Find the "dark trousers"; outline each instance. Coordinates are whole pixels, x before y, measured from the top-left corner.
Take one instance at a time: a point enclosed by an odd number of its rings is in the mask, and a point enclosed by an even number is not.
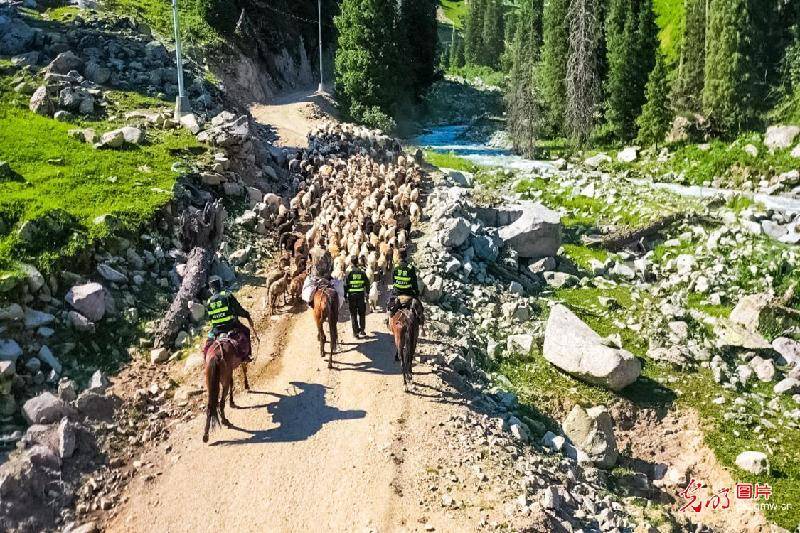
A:
[[[364,293],[355,293],[348,296],[348,304],[351,317],[351,321],[354,335],[356,334],[365,332],[366,301]]]

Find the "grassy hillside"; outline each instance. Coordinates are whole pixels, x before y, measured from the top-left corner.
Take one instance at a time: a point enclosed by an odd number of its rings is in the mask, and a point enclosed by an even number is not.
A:
[[[446,18],[454,24],[456,28],[463,29],[464,24],[468,9],[466,0],[440,0],[440,5]]]
[[[133,230],[150,219],[157,210],[171,199],[176,173],[170,168],[182,155],[203,150],[192,135],[184,130],[149,132],[147,143],[124,150],[96,150],[91,145],[68,137],[68,131],[77,127],[92,128],[101,133],[125,124],[123,120],[66,123],[32,113],[27,107],[27,98],[12,91],[12,71],[6,62],[0,64],[0,161],[6,161],[13,173],[0,181],[0,279],[19,275],[18,261],[32,262],[46,272],[59,260],[74,255],[88,244],[117,230]],[[163,106],[165,102],[133,93],[109,92],[109,99],[122,109]],[[28,220],[59,228],[32,242],[22,242],[17,231]],[[100,221],[95,221],[102,215],[113,215]]]

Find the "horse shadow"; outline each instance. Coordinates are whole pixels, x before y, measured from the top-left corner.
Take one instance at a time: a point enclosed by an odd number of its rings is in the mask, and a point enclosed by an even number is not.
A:
[[[395,345],[392,336],[383,332],[373,332],[367,339],[361,342],[345,344],[362,355],[368,360],[355,363],[334,360],[334,366],[341,371],[355,371],[394,375],[401,373],[400,362],[394,360]]]
[[[342,410],[326,404],[326,388],[323,384],[299,382],[290,383],[300,393],[292,394],[268,393],[278,398],[278,401],[266,405],[267,410],[271,415],[272,420],[278,426],[265,430],[251,430],[233,425],[229,428],[248,434],[247,438],[215,441],[211,446],[220,446],[276,442],[296,442],[305,440],[317,433],[327,423],[339,420],[351,420],[363,418],[367,415],[365,410]]]

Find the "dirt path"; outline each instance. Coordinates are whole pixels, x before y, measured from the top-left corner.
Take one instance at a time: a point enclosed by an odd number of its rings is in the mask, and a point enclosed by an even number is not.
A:
[[[295,148],[305,147],[307,143],[307,133],[329,118],[336,116],[336,111],[333,101],[329,95],[317,93],[312,90],[307,90],[278,97],[266,104],[257,103],[252,105],[250,110],[254,118],[259,122],[272,128],[275,136],[275,144],[286,147]]]
[[[129,498],[109,523],[107,531],[355,531],[424,530],[416,506],[402,503],[414,501],[414,488],[403,481],[412,477],[403,472],[406,465],[413,470],[424,464],[430,448],[429,427],[450,416],[449,405],[404,393],[398,364],[393,361],[393,346],[383,324],[383,315],[373,314],[368,317],[369,340],[355,341],[346,322],[339,325],[342,345],[333,370],[319,357],[312,314],[304,310],[299,314],[283,318],[272,329],[272,340],[259,350],[261,361],[273,350],[279,354],[257,370],[250,395],[240,392],[237,396],[241,408],[227,411],[234,428],[223,428],[212,435],[212,446],[201,443],[203,416],[197,416],[176,432],[170,443],[172,452],[157,460],[163,450],[155,450],[151,459],[162,473],[150,482],[139,476],[128,489]],[[446,530],[471,530],[450,516]],[[428,513],[424,521],[436,521],[436,514]],[[423,374],[431,370],[424,365],[416,367]],[[432,376],[418,376],[423,383],[431,381]]]

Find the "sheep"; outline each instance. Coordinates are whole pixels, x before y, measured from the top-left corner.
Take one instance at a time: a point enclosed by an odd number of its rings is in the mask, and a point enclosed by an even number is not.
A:
[[[274,314],[274,309],[278,296],[283,296],[283,305],[286,305],[286,292],[289,280],[289,274],[284,272],[284,275],[270,285],[268,293],[268,313],[270,316]]]

